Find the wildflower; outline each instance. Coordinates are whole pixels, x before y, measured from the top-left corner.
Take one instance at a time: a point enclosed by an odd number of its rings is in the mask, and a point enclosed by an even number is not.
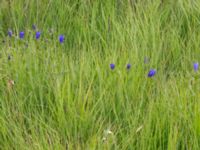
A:
[[[199,66],[199,63],[197,62],[193,64],[194,70],[195,71],[197,71]]]
[[[65,39],[64,36],[65,35],[60,35],[59,38],[59,42],[62,43],[63,43]]]
[[[41,32],[36,32],[35,37],[37,39],[39,39],[41,35]]]
[[[156,70],[155,69],[151,69],[148,74],[148,77],[152,77],[156,74]]]
[[[131,64],[127,64],[127,69],[129,70],[131,68]]]
[[[11,37],[12,37],[12,31],[10,30],[8,30],[8,36]]]
[[[111,69],[113,70],[115,68],[115,64],[111,63],[110,66]]]
[[[22,30],[19,34],[20,39],[23,39],[25,34]]]
[[[105,134],[107,135],[112,134],[114,133],[109,129],[106,129],[108,130],[105,130]]]
[[[108,139],[110,135],[113,135],[113,132],[109,129],[108,129],[104,131],[104,135],[102,140],[105,141]]]

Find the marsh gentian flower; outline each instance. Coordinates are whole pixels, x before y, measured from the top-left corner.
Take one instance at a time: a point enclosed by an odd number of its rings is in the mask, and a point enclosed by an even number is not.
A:
[[[12,31],[10,30],[8,30],[8,36],[11,37],[12,37]]]
[[[35,37],[37,39],[39,39],[41,35],[41,32],[37,31],[39,32],[36,32]]]
[[[111,69],[113,70],[115,68],[115,64],[111,63],[110,66]]]
[[[65,39],[64,36],[65,35],[60,35],[59,38],[59,42],[62,43],[63,43]]]
[[[22,30],[19,34],[20,39],[23,39],[25,34]]]
[[[197,62],[193,64],[194,70],[195,71],[197,71],[199,66],[199,63]]]
[[[155,69],[151,69],[148,74],[148,77],[152,77],[156,74],[156,70]]]
[[[131,64],[127,64],[127,69],[129,70],[131,68]]]

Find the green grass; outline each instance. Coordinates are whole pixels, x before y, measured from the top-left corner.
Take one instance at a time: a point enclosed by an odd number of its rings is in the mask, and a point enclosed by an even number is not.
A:
[[[73,150],[114,149],[125,150],[142,149],[146,150],[165,149],[190,149],[195,150],[200,148],[200,72],[194,72],[192,63],[200,61],[200,0],[147,0],[67,0],[0,0],[0,40],[5,42],[0,42],[0,149],[68,149]],[[42,33],[40,40],[36,41],[34,37],[35,33],[31,28],[34,23]],[[152,68],[157,69],[157,74],[152,78],[147,77],[148,71]],[[60,44],[57,37],[61,34],[65,34],[65,42]],[[21,40],[17,37],[20,31],[25,31],[25,39]],[[13,37],[9,38],[7,34],[8,29],[13,30]],[[115,63],[116,67],[113,71],[109,68],[110,63]],[[127,62],[133,66],[127,71],[126,66]],[[8,83],[12,80],[16,81],[13,86]],[[151,59],[148,63],[144,63],[145,58]],[[8,60],[8,55],[11,55],[11,60]],[[52,36],[49,30],[53,31]]]

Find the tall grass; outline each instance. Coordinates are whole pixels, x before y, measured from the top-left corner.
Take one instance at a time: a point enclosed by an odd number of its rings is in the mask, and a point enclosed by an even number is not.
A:
[[[200,145],[200,85],[199,72],[194,72],[192,63],[200,61],[200,0],[162,0],[123,0],[65,0],[0,0],[0,37],[1,41],[0,48],[0,149],[113,149],[199,149]],[[37,24],[37,30],[41,31],[41,38],[36,41],[34,37],[35,33],[31,28],[33,24]],[[152,78],[147,77],[148,71],[152,68],[157,69],[157,74]],[[60,44],[57,37],[61,34],[65,35],[65,42]],[[18,37],[19,31],[25,31],[25,37],[22,41]],[[7,34],[8,29],[13,30],[13,37],[9,38]],[[110,62],[116,65],[114,71],[109,68]],[[132,65],[130,70],[125,69],[128,62]],[[148,62],[143,61],[148,58]]]

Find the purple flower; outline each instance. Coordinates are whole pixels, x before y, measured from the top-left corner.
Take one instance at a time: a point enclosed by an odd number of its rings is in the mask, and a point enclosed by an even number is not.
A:
[[[63,43],[65,39],[64,36],[65,35],[60,35],[59,38],[59,42],[62,43]]]
[[[131,64],[127,64],[127,69],[129,70],[131,68]]]
[[[11,37],[12,37],[12,31],[10,30],[8,30],[8,36]]]
[[[110,66],[111,69],[113,70],[115,68],[115,64],[111,63]]]
[[[155,69],[151,69],[148,74],[148,77],[152,77],[156,74],[156,70]]]
[[[193,64],[194,71],[197,71],[199,66],[199,63],[197,62]]]
[[[22,30],[19,34],[20,39],[23,39],[25,34]]]
[[[36,32],[35,37],[37,39],[39,39],[41,35],[41,32]]]

